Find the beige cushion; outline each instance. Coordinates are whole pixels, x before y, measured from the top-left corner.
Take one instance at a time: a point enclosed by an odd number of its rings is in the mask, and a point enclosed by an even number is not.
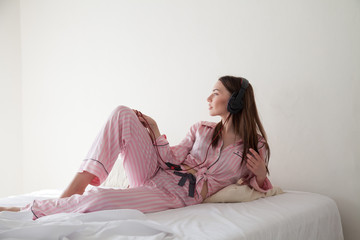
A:
[[[278,187],[273,187],[270,191],[269,189],[266,193],[262,193],[255,190],[251,188],[248,185],[232,184],[220,190],[211,196],[205,199],[203,203],[224,203],[245,202],[252,201],[261,198],[283,193],[282,189]]]

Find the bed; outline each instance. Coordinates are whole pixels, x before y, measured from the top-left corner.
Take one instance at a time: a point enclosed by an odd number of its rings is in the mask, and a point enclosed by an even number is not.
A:
[[[340,216],[335,201],[326,196],[314,193],[284,190],[284,193],[247,202],[229,203],[205,203],[178,209],[173,209],[161,212],[144,214],[139,211],[126,209],[120,210],[112,210],[81,214],[77,213],[65,214],[57,214],[41,218],[35,221],[31,220],[31,212],[24,212],[19,213],[5,212],[0,213],[0,239],[146,239],[227,239],[268,240],[272,239],[281,240],[294,240],[298,239],[307,240],[343,240],[343,235]],[[58,197],[61,191],[57,190],[43,190],[28,194],[13,196],[0,199],[0,206],[21,206],[30,202],[34,199],[42,199]]]

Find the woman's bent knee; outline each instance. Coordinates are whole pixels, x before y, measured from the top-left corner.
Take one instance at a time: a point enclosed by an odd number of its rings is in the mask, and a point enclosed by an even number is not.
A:
[[[129,117],[129,116],[137,118],[135,113],[134,110],[128,107],[123,105],[120,105],[116,107],[113,111],[111,115],[112,116],[117,116],[121,117],[125,116]]]
[[[120,114],[122,115],[130,113],[134,113],[132,109],[128,107],[123,105],[121,105],[117,106],[113,111],[113,114]]]

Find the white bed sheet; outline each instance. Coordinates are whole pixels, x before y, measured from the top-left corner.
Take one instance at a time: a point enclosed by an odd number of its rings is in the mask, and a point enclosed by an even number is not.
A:
[[[84,214],[58,214],[41,218],[32,222],[30,213],[0,213],[0,239],[8,238],[17,239],[60,239],[215,239],[280,240],[343,240],[343,236],[339,212],[335,202],[330,198],[319,194],[286,190],[283,194],[242,203],[206,203],[179,209],[175,209],[154,213],[143,214],[135,210],[115,210]],[[34,199],[43,199],[57,197],[61,191],[51,190],[44,190],[39,192],[0,199],[0,206],[21,206],[30,202]]]
[[[188,207],[184,209],[176,209],[159,213],[152,213],[147,215],[148,219],[154,220],[165,225],[170,227],[173,232],[182,239],[233,239],[262,240],[316,240],[343,240],[343,234],[339,212],[335,202],[328,197],[313,193],[290,191],[286,191],[286,193],[270,197],[259,199],[251,202],[237,203],[223,203],[211,204],[205,203],[200,205]]]

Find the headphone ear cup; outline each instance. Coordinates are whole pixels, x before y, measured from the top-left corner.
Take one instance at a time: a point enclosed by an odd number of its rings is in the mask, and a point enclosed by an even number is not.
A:
[[[234,114],[240,112],[243,107],[243,103],[242,99],[237,99],[239,92],[234,92],[236,93],[233,93],[228,102],[227,109],[230,113]]]
[[[243,97],[244,99],[245,92],[249,84],[248,80],[244,78],[242,78],[241,83],[241,87],[239,91],[232,94],[228,102],[228,104],[227,109],[230,113],[235,114],[239,112],[243,109],[244,102]]]

